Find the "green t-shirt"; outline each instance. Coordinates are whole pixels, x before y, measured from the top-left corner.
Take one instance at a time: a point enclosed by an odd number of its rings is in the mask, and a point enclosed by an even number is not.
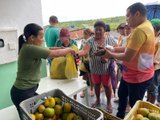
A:
[[[16,88],[24,90],[27,89],[31,88],[35,86],[39,83],[41,76],[41,65],[42,61],[41,60],[42,58],[46,59],[48,56],[50,52],[47,48],[45,48],[38,46],[27,44],[25,43],[22,47],[19,54],[18,61],[18,69],[16,81],[15,81],[14,85]]]
[[[45,33],[45,37],[44,35],[47,47],[55,47],[55,45],[59,37],[59,34],[60,32],[58,28],[53,26],[50,26],[46,29]]]

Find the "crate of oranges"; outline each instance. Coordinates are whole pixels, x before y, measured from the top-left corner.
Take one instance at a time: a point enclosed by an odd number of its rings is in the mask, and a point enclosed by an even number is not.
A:
[[[130,111],[125,117],[124,120],[160,120],[160,108],[148,102],[139,100],[139,102],[138,100]]]
[[[58,89],[54,89],[54,90],[36,96],[23,101],[20,104],[20,108],[23,119],[24,120],[103,120],[103,113],[99,110],[94,108],[90,108],[80,103],[65,95],[62,91]]]

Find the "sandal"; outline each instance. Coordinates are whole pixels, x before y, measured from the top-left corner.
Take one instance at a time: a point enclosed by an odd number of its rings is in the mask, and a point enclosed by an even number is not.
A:
[[[80,93],[80,97],[83,98],[84,98],[85,95],[83,91]]]
[[[112,107],[111,103],[110,105],[109,103],[107,106],[107,111],[108,113],[112,113],[113,112]]]
[[[96,107],[100,106],[100,102],[96,101],[96,102],[91,104],[91,107],[95,108]]]

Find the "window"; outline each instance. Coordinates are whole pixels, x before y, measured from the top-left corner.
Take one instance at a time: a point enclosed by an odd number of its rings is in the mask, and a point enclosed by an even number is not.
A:
[[[4,47],[4,40],[2,39],[0,39],[0,48]]]

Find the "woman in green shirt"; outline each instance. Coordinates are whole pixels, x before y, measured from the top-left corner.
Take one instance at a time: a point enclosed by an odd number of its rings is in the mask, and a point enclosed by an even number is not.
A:
[[[39,26],[39,25],[32,23],[27,25],[26,25],[24,29],[24,34],[19,37],[19,51],[18,64],[18,68],[16,80],[11,90],[10,95],[11,93],[11,98],[18,111],[21,120],[22,120],[22,117],[20,111],[19,104],[24,100],[34,96],[37,95],[36,91],[38,87],[38,86],[41,76],[40,77],[41,72],[40,70],[42,61],[41,59],[53,58],[56,57],[63,56],[68,53],[70,53],[75,54],[74,50],[70,48],[62,49],[54,49],[50,50],[46,48],[41,47],[43,41],[44,33],[42,27]]]

